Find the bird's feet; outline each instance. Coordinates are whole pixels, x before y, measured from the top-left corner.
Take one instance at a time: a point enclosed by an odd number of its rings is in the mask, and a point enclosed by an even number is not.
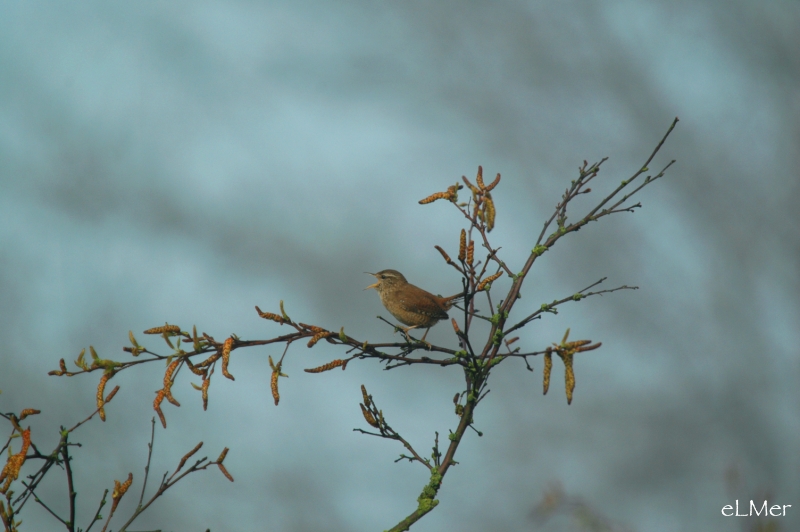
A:
[[[401,331],[405,338],[408,343],[420,343],[425,345],[426,350],[431,350],[432,347],[431,344],[425,341],[425,338],[429,329],[428,328],[420,341],[408,334],[410,330],[418,328],[418,326],[414,326],[402,327],[396,326],[395,332]]]

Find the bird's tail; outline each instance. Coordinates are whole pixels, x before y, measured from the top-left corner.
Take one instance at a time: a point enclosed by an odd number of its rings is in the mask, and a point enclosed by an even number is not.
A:
[[[464,292],[445,298],[444,305],[447,311],[451,308],[460,300],[464,299]]]

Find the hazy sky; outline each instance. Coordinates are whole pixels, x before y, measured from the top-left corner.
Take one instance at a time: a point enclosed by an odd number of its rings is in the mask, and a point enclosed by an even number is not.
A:
[[[571,530],[565,517],[539,526],[530,515],[548,487],[558,483],[612,521],[636,531],[740,531],[742,522],[720,516],[723,505],[755,497],[793,506],[781,530],[800,529],[800,285],[800,222],[800,2],[270,2],[0,2],[0,18],[0,411],[44,410],[29,422],[41,451],[54,448],[59,424],[71,426],[92,411],[98,374],[67,379],[45,375],[91,344],[105,357],[125,360],[128,330],[153,349],[167,350],[140,331],[167,322],[225,337],[266,338],[288,331],[256,317],[253,306],[274,312],[282,298],[293,318],[377,342],[393,335],[375,316],[387,314],[363,272],[394,268],[433,293],[455,293],[462,285],[432,246],[455,251],[462,221],[448,204],[418,205],[417,201],[483,166],[487,174],[502,173],[493,239],[514,271],[520,269],[548,215],[582,162],[609,156],[584,209],[640,167],[676,115],[682,120],[650,168],[678,159],[665,178],[641,192],[642,210],[588,226],[546,253],[525,283],[519,314],[607,277],[606,285],[635,284],[641,289],[585,300],[528,326],[522,349],[541,349],[571,326],[573,337],[603,341],[603,349],[577,357],[575,400],[567,407],[558,362],[549,395],[541,396],[541,360],[530,374],[513,361],[499,366],[474,421],[484,437],[468,434],[438,496],[441,504],[412,530]],[[393,425],[423,453],[458,424],[450,400],[464,382],[455,368],[404,368],[388,372],[367,360],[321,376],[301,371],[343,355],[329,344],[291,346],[278,409],[271,403],[267,355],[280,356],[278,347],[235,351],[230,369],[236,382],[214,376],[207,413],[185,374],[173,388],[182,408],[165,407],[169,429],[157,428],[151,483],[199,441],[212,459],[227,445],[232,485],[215,470],[193,475],[168,492],[134,525],[133,530],[382,530],[413,511],[427,475],[421,466],[394,462],[402,446],[351,432],[364,424],[357,403],[364,383]],[[80,525],[85,527],[104,490],[133,471],[134,486],[118,512],[128,514],[141,488],[153,401],[164,367],[152,364],[114,377],[121,389],[104,425],[94,421],[76,433]],[[27,530],[58,530],[46,513],[30,503],[22,516]],[[64,512],[64,478],[54,476],[38,495]],[[442,324],[429,334],[430,341],[455,346],[451,328]],[[741,482],[726,485],[726,472],[736,470]]]

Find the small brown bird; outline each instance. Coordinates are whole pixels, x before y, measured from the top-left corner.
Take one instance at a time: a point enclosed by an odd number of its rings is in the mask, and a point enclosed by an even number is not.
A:
[[[375,273],[364,272],[377,277],[377,282],[364,289],[374,288],[378,291],[382,303],[387,310],[398,320],[409,327],[404,328],[405,333],[414,328],[423,328],[427,329],[421,340],[424,341],[429,329],[439,321],[448,317],[447,312],[463,294],[459,294],[448,297],[440,297],[432,294],[408,282],[402,274],[395,270],[388,269]]]

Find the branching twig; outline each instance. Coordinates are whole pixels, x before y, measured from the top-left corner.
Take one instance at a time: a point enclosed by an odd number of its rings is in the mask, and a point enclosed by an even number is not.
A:
[[[187,476],[198,471],[204,470],[213,465],[217,465],[222,472],[229,480],[234,481],[222,464],[229,449],[225,448],[219,458],[215,461],[209,461],[206,456],[198,460],[186,470],[182,474],[178,475],[188,459],[202,447],[203,441],[196,446],[183,457],[173,473],[168,478],[169,472],[165,472],[162,478],[158,488],[154,495],[144,504],[140,501],[130,518],[119,528],[119,532],[124,532],[131,523],[170,488]],[[150,456],[152,452],[153,440],[151,436],[148,453],[148,470],[150,462]],[[144,485],[142,493],[144,493]]]
[[[151,436],[150,441],[148,444],[148,452],[146,464],[144,470],[145,473],[138,503],[137,508],[142,507],[144,496],[147,485],[152,456],[154,440],[155,428],[155,416],[151,420]]]
[[[362,384],[361,389],[364,402],[360,406],[364,417],[368,424],[379,430],[379,434],[358,428],[352,430],[364,434],[399,441],[413,456],[400,455],[396,462],[407,458],[410,462],[417,461],[430,470],[432,468],[430,461],[421,457],[406,439],[405,439],[388,424],[385,419],[381,410],[378,409],[371,395],[367,393],[366,389]]]
[[[92,527],[93,527],[95,523],[99,522],[102,518],[100,513],[102,509],[106,503],[106,499],[109,490],[105,489],[97,510],[92,520],[92,521],[86,529],[86,532],[89,532]]]
[[[71,463],[71,458],[69,455],[69,448],[66,444],[66,436],[64,440],[65,445],[61,446],[60,452],[62,456],[66,474],[68,486],[69,514],[69,519],[67,525],[67,529],[71,532],[75,531],[75,521],[76,517],[75,512],[75,506],[77,494],[74,487]]]
[[[555,308],[567,302],[580,300],[592,296],[615,292],[621,290],[637,290],[639,287],[624,285],[609,289],[592,292],[586,292],[591,288],[601,283],[607,279],[605,277],[574,294],[558,300],[555,300],[551,303],[542,305],[540,309],[529,315],[516,324],[508,328],[504,332],[505,335],[523,327],[533,320],[545,313],[556,313]]]

